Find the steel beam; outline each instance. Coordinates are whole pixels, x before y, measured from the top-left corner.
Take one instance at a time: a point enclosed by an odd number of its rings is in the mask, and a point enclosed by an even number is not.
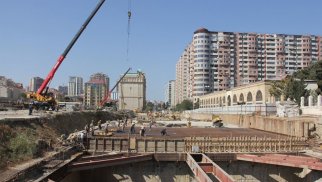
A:
[[[187,154],[187,163],[188,165],[199,181],[204,182],[212,181],[208,175],[206,174],[208,173],[212,173],[219,181],[224,182],[234,182],[235,180],[221,168],[210,159],[210,158],[203,154]],[[193,155],[198,155],[198,158],[201,160],[199,162],[194,159]]]
[[[147,154],[143,155],[138,155],[126,157],[125,155],[120,157],[121,156],[116,156],[116,158],[109,158],[105,159],[100,157],[96,160],[94,158],[90,159],[92,160],[86,161],[75,162],[69,165],[68,170],[69,172],[78,171],[84,170],[93,169],[111,166],[120,165],[138,162],[151,160],[153,159],[153,155],[151,154]]]
[[[192,154],[187,154],[187,161],[186,161],[188,165],[198,180],[200,182],[212,182],[212,180],[210,178],[199,165],[191,155]]]
[[[268,164],[284,166],[300,168],[309,168],[307,169],[322,171],[322,163],[319,159],[311,157],[301,156],[295,156],[279,154],[268,154],[260,155],[241,154],[237,154],[237,160],[252,162]]]

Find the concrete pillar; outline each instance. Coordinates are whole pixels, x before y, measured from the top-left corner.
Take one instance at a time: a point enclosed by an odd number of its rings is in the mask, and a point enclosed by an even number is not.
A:
[[[321,106],[321,100],[322,96],[320,95],[318,95],[317,100],[317,106]]]
[[[280,97],[281,101],[282,101],[286,100],[285,99],[284,95],[281,95],[281,99]]]
[[[313,97],[311,96],[309,96],[309,106],[313,106]]]
[[[300,106],[303,107],[304,107],[304,97],[303,96],[301,97]]]

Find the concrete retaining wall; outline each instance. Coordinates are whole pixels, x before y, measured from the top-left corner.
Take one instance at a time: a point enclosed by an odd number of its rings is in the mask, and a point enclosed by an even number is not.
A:
[[[245,128],[250,128],[262,130],[277,133],[291,136],[302,137],[309,137],[313,132],[314,128],[316,128],[317,134],[322,137],[321,129],[322,125],[317,124],[319,123],[317,118],[302,117],[296,118],[283,118],[262,116],[256,115],[238,115],[218,114],[225,124],[233,124]],[[188,118],[190,117],[193,120],[207,120],[211,121],[213,117],[213,114],[193,113],[188,114],[184,114],[183,117]]]
[[[141,162],[135,163],[128,165],[122,165],[103,168],[98,169],[94,170],[83,171],[71,174],[65,178],[62,182],[74,182],[78,181],[82,182],[89,181],[93,182],[108,181],[126,181],[130,182],[135,181],[168,181],[197,181],[189,168],[185,162],[162,162],[151,161],[147,162]]]

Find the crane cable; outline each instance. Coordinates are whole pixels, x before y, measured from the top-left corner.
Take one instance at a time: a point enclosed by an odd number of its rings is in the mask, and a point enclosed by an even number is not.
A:
[[[131,0],[128,0],[128,19],[127,34],[127,48],[126,52],[127,51],[126,59],[128,62],[129,58],[129,50],[130,34],[130,22],[132,13],[131,10]]]

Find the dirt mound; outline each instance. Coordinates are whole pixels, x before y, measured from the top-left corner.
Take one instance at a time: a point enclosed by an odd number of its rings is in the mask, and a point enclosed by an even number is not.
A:
[[[93,120],[96,121],[101,120],[103,121],[121,118],[121,114],[109,112],[100,111],[96,112],[75,112],[52,115],[49,115],[45,117],[37,118],[30,118],[26,119],[22,118],[0,120],[0,169],[11,164],[15,164],[29,159],[39,157],[45,152],[51,151],[56,147],[58,147],[58,139],[63,134],[67,135],[76,130],[83,130],[85,125]]]

